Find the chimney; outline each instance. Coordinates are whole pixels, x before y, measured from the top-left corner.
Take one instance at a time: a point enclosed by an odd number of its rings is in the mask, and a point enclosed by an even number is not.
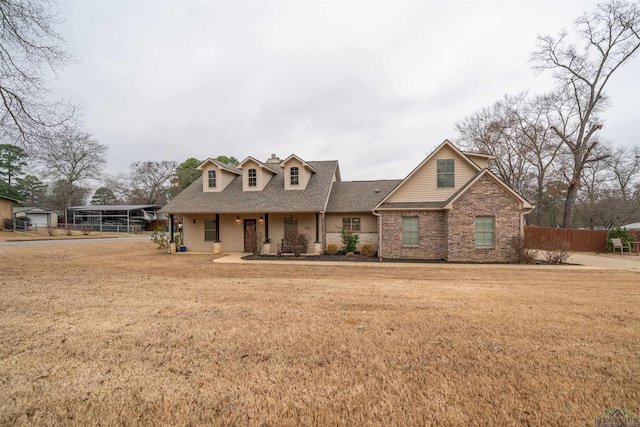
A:
[[[280,160],[275,154],[271,154],[271,157],[265,162],[268,164],[279,164],[280,162]]]

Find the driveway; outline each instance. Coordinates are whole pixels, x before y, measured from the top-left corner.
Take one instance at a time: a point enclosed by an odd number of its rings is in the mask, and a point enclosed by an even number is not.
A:
[[[605,269],[624,270],[640,272],[640,256],[636,255],[608,254],[580,253],[573,253],[567,262],[574,264],[578,264],[593,268]]]

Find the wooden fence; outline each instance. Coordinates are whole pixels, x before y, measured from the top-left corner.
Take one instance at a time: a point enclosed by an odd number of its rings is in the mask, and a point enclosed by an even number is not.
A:
[[[606,247],[608,232],[607,230],[585,230],[558,228],[554,228],[526,226],[524,231],[525,233],[525,238],[529,241],[531,246],[536,249],[543,249],[545,242],[551,241],[557,237],[565,241],[569,242],[571,251],[576,252],[588,252],[603,253],[607,251]],[[640,231],[627,231],[635,236],[637,241],[640,240]]]

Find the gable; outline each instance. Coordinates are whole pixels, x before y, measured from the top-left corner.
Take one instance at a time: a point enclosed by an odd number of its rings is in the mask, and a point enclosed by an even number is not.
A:
[[[385,203],[430,202],[439,202],[447,200],[477,174],[479,168],[449,143],[446,141],[442,145],[415,169],[395,190],[385,201]],[[437,169],[437,160],[446,160],[451,159],[454,161],[454,187],[438,188],[437,183],[438,178]]]

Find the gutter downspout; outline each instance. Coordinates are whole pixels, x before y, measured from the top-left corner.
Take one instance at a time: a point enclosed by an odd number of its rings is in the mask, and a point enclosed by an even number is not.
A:
[[[377,217],[378,227],[378,254],[379,262],[382,262],[382,221],[381,214],[376,212],[375,210],[372,210],[372,214]]]

